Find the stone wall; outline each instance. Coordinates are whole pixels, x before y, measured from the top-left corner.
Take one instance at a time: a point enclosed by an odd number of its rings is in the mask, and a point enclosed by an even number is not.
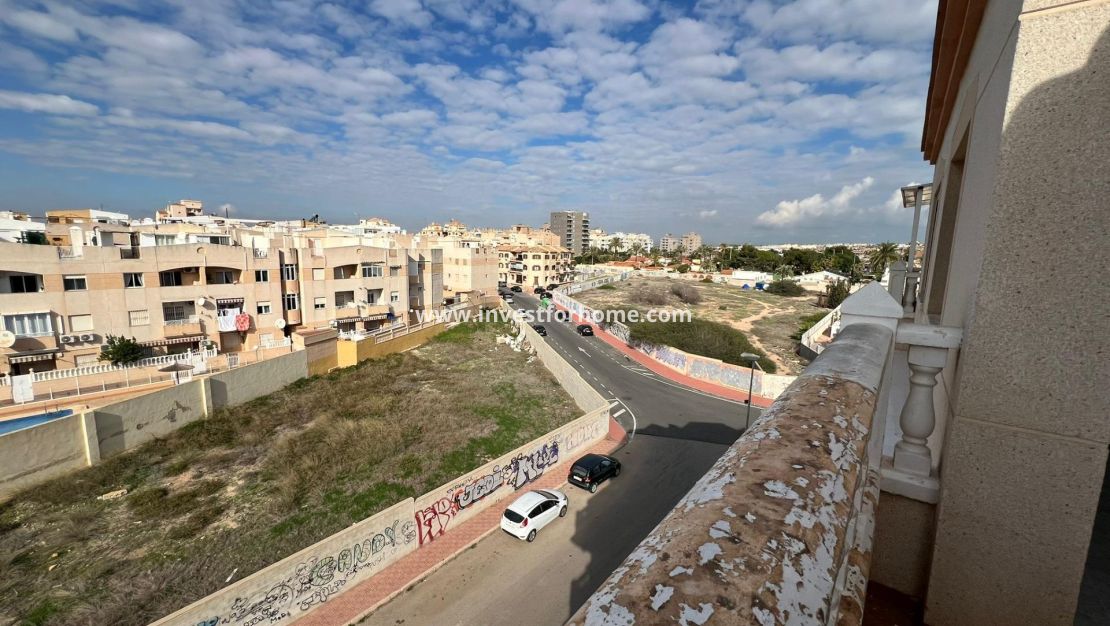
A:
[[[86,465],[86,453],[81,414],[74,414],[32,427],[0,435],[0,499],[21,489],[66,473]]]

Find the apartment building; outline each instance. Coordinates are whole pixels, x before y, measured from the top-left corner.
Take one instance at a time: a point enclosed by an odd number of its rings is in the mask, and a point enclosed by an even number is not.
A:
[[[499,256],[498,269],[498,280],[509,285],[517,285],[531,287],[559,284],[571,280],[573,275],[572,264],[572,253],[565,248],[554,246],[519,246],[503,245],[496,248]]]
[[[178,219],[203,216],[203,203],[198,200],[183,199],[175,203],[169,203],[162,209],[155,212],[155,221],[161,222],[173,219]]]
[[[573,254],[578,255],[586,253],[591,246],[590,233],[590,224],[588,212],[572,211],[558,211],[550,213],[549,228],[555,234],[560,237],[560,245],[570,250]]]
[[[0,211],[0,241],[17,242],[25,242],[37,237],[45,237],[46,226],[42,223],[31,220],[29,215],[25,212],[5,211]]]
[[[702,246],[702,239],[699,233],[693,232],[689,232],[681,237],[680,242],[684,251],[689,252],[693,252]]]
[[[471,241],[453,240],[445,238],[425,244],[441,251],[443,263],[443,274],[442,281],[444,298],[456,301],[462,301],[484,295],[495,295],[497,287],[499,254],[495,247],[481,245]]]
[[[660,252],[667,254],[672,253],[679,249],[682,240],[670,233],[667,233],[660,238],[659,248]]]
[[[372,330],[387,323],[411,321],[413,312],[442,305],[442,251],[355,245],[333,247],[309,245],[257,247],[241,245],[238,232],[212,237],[229,237],[231,241],[174,243],[147,246],[85,245],[82,230],[73,226],[73,246],[58,246],[0,243],[0,324],[15,337],[13,345],[0,349],[0,372],[15,374],[72,367],[95,362],[107,335],[132,336],[155,355],[213,346],[226,353],[278,342],[297,328],[335,327],[343,331]]]

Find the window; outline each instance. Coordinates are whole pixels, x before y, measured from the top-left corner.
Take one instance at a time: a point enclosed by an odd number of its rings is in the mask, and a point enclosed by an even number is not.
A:
[[[40,291],[39,282],[39,277],[35,275],[17,275],[9,277],[10,285],[12,293],[31,293]]]
[[[64,290],[67,291],[82,291],[87,290],[87,282],[85,276],[64,276],[63,280]]]
[[[297,264],[286,264],[282,266],[282,280],[297,280]]]
[[[99,354],[88,354],[86,355],[77,355],[75,358],[75,366],[79,367],[98,364],[99,358]]]
[[[283,309],[287,311],[292,310],[298,309],[298,294],[293,293],[283,295]]]
[[[163,318],[165,322],[180,322],[187,321],[188,319],[184,303],[163,303]]]
[[[395,277],[399,276],[399,271],[400,267],[398,266],[391,266],[390,269],[389,276],[391,277]]]
[[[262,301],[257,303],[256,307],[256,311],[259,315],[271,313],[271,303],[268,301]]]
[[[383,269],[381,265],[377,264],[362,264],[362,278],[374,278],[383,276]]]
[[[345,291],[343,292],[335,292],[335,307],[342,307],[354,302],[354,291]]]
[[[176,235],[157,235],[157,233],[154,237],[156,246],[174,245],[176,242]]]
[[[366,296],[368,304],[374,305],[380,298],[381,290],[368,290]]]
[[[182,272],[178,271],[162,271],[159,275],[160,286],[164,287],[181,286],[183,282]]]
[[[217,270],[210,273],[210,284],[232,284],[234,281],[234,272],[227,270]]]
[[[394,303],[399,302],[399,292],[397,291],[391,291],[390,296],[390,302]]]
[[[133,327],[138,326],[147,326],[150,322],[148,310],[131,310],[129,313],[129,325]]]
[[[325,280],[325,272],[324,268],[312,268],[312,279],[318,281]],[[336,278],[342,278],[338,274],[338,267],[336,273]]]
[[[124,273],[124,282],[125,288],[140,288],[144,286],[143,281],[143,273]]]
[[[93,319],[91,314],[84,314],[82,315],[73,315],[69,316],[69,332],[80,332],[93,330]]]
[[[321,310],[326,308],[326,297],[315,297],[314,300],[314,310]]]
[[[269,282],[269,277],[268,270],[255,270],[255,282]]]
[[[5,315],[4,320],[5,328],[18,336],[39,336],[53,334],[52,317],[50,313],[38,313]]]

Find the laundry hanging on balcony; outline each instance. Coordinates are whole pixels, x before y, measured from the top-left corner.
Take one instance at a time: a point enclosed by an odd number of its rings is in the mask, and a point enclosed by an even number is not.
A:
[[[240,307],[220,307],[217,313],[217,327],[220,332],[233,332],[237,330],[236,317],[242,312]]]

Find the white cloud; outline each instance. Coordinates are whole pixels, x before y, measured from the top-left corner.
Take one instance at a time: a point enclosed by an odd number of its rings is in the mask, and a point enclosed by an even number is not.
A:
[[[370,4],[371,10],[377,14],[395,22],[405,25],[420,28],[428,26],[434,19],[433,14],[424,9],[419,0],[373,0]]]
[[[719,210],[703,210],[698,213],[699,217],[703,219],[711,218],[717,216]]]
[[[839,216],[854,210],[851,203],[876,182],[870,177],[866,177],[859,182],[842,187],[832,198],[826,200],[820,193],[802,199],[780,201],[773,210],[763,212],[756,218],[759,224],[775,227],[792,226],[803,222],[820,220],[823,218]]]
[[[0,90],[0,108],[21,110],[27,112],[38,112],[59,115],[73,115],[84,116],[95,115],[100,111],[96,105],[71,98],[65,95],[38,93],[26,93]]]
[[[46,13],[35,11],[12,11],[0,19],[14,27],[39,37],[62,42],[72,42],[78,39],[77,31],[74,27],[59,20]]]

